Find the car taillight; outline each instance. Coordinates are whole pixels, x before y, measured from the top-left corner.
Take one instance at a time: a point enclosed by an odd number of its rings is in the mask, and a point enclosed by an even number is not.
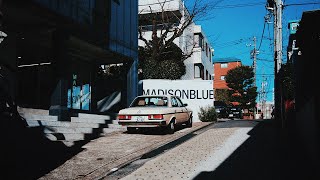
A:
[[[121,120],[131,120],[131,115],[118,115],[118,119]]]
[[[148,119],[163,119],[163,115],[161,114],[156,114],[152,115],[148,115]]]

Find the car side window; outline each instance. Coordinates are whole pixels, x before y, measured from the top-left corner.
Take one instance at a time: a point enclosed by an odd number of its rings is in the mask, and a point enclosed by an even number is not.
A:
[[[178,103],[176,99],[177,98],[172,97],[174,98],[171,98],[171,101],[172,107],[178,107]]]
[[[181,107],[184,107],[184,105],[182,101],[179,97],[176,97],[177,101],[178,101],[178,105]]]

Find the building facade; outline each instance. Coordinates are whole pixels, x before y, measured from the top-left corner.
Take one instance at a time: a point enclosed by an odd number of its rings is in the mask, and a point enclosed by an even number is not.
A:
[[[191,57],[186,60],[185,59],[186,70],[186,74],[180,79],[184,79],[188,80],[193,79],[212,80],[213,78],[213,71],[214,73],[213,67],[212,56],[214,55],[213,53],[213,49],[210,44],[209,41],[200,25],[195,25],[193,26],[194,32],[193,30],[194,44],[193,53]]]
[[[128,105],[137,94],[137,87],[138,81],[137,77],[138,45],[137,35],[138,19],[138,0],[117,0],[105,1],[97,0],[79,1],[67,0],[63,1],[49,0],[35,0],[25,1],[12,0],[2,3],[3,22],[2,31],[7,35],[0,45],[1,57],[1,66],[11,70],[15,80],[12,91],[14,98],[19,106],[34,108],[49,109],[51,115],[58,115],[63,119],[68,116],[70,111],[76,112],[103,113],[107,111],[116,111],[120,108]],[[118,77],[112,80],[102,67],[118,64],[122,74]],[[118,97],[113,101],[114,109],[110,105],[111,99],[116,92]]]
[[[292,20],[288,22],[289,36],[289,38],[287,50],[287,62],[294,63],[296,58],[297,58],[298,49],[296,45],[296,32],[299,26],[299,20]]]
[[[197,25],[193,22],[182,32],[184,33],[173,41],[182,50],[184,54],[191,54],[191,56],[183,62],[186,66],[186,73],[180,78],[183,80],[201,79],[205,80],[209,80],[213,79],[213,66],[212,61],[213,49],[210,44],[201,26]],[[146,19],[150,18],[150,14],[157,13],[161,13],[162,9],[166,12],[172,12],[168,14],[174,14],[175,18],[171,18],[171,23],[174,23],[174,27],[179,27],[185,20],[189,16],[188,11],[185,6],[183,1],[179,0],[166,1],[150,0],[139,0],[139,13],[140,19],[146,18]],[[139,25],[141,28],[143,37],[148,40],[151,40],[152,36],[152,24],[146,24],[141,21]],[[160,35],[162,24],[158,22],[157,26],[160,29],[157,29],[157,33]],[[145,43],[141,40],[139,40],[139,46],[145,46]],[[167,38],[171,37],[172,33],[168,33]]]
[[[307,152],[305,157],[312,160],[311,164],[314,164],[320,160],[320,153],[319,122],[319,115],[318,111],[320,108],[320,97],[317,86],[319,81],[317,74],[319,70],[318,61],[320,58],[319,48],[320,50],[320,27],[314,24],[320,21],[320,9],[316,10],[303,12],[296,34],[296,46],[298,49],[298,55],[296,59],[294,67],[295,75],[295,85],[296,89],[295,94],[295,118],[292,118],[289,126],[297,135],[300,139],[301,144]]]
[[[226,75],[229,70],[237,67],[242,65],[241,60],[237,58],[215,58],[213,59],[214,69],[214,84],[213,82],[214,89],[228,89],[227,82],[226,84],[225,77]]]

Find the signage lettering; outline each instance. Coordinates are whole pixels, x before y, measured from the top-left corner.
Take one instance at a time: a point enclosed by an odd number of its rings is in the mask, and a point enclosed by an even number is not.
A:
[[[214,99],[214,91],[212,90],[195,90],[191,89],[189,90],[171,89],[143,89],[143,95],[173,95],[178,96],[183,99]]]

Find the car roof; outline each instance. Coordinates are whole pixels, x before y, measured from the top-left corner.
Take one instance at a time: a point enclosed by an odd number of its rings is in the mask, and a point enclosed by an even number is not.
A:
[[[177,97],[179,96],[169,95],[140,95],[135,98],[142,97]]]

